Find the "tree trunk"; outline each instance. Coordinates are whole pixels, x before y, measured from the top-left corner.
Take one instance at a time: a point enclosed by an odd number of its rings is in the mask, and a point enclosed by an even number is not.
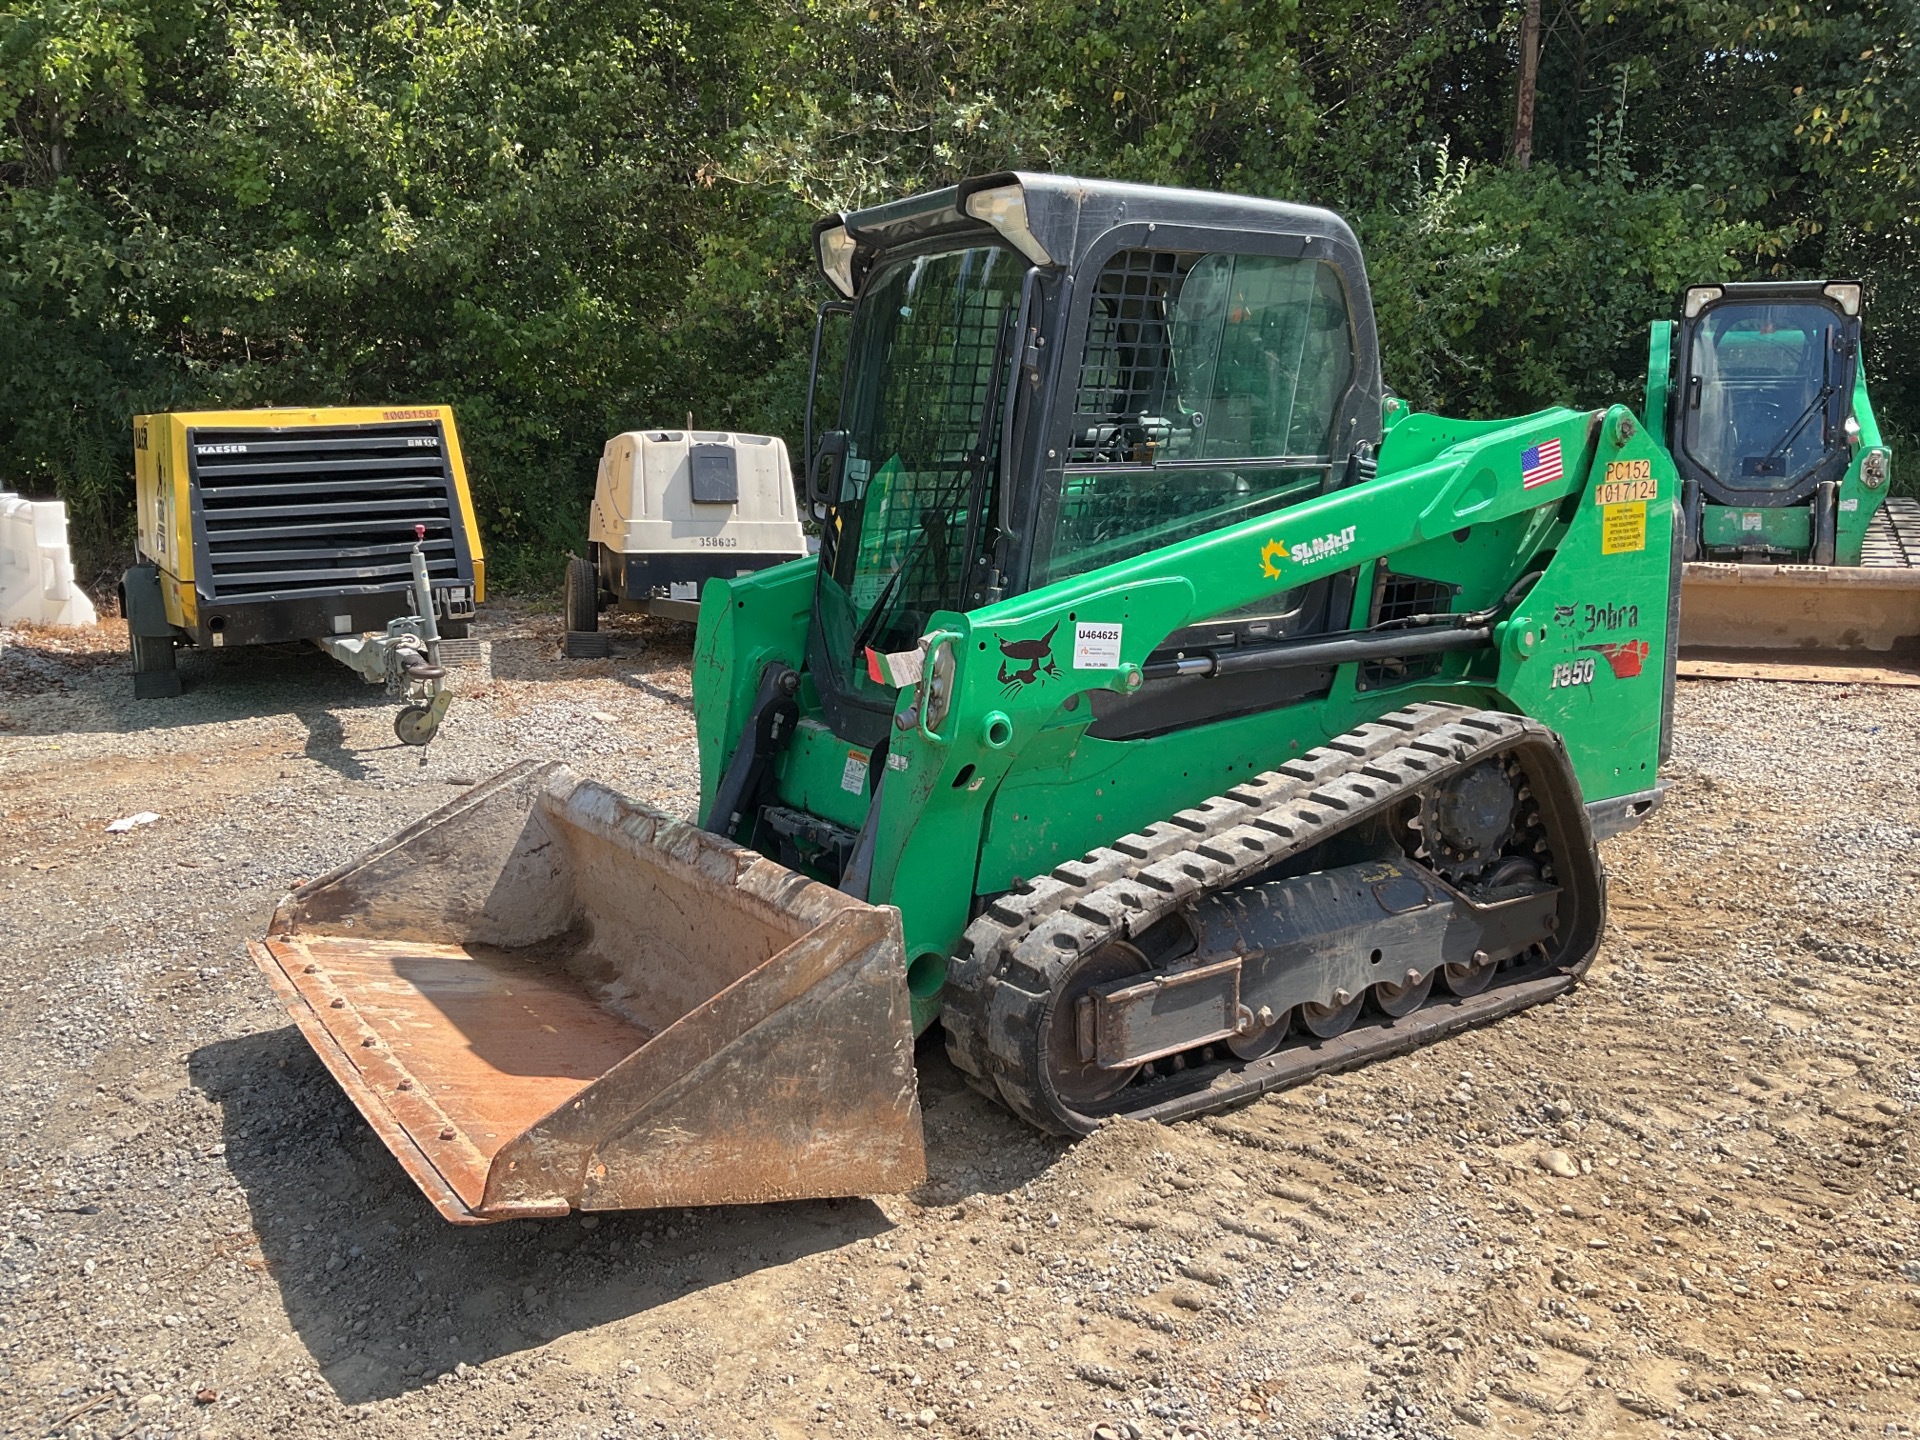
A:
[[[1535,98],[1540,26],[1540,0],[1526,0],[1520,43],[1520,68],[1512,146],[1512,156],[1517,167],[1523,171],[1530,167],[1532,154]]]

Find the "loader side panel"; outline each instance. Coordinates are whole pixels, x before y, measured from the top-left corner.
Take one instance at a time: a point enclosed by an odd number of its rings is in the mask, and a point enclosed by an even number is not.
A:
[[[817,558],[807,556],[739,578],[714,580],[704,587],[692,669],[692,684],[700,762],[702,823],[709,823],[714,792],[744,732],[764,666],[776,660],[797,670],[802,663],[818,565]]]
[[[1562,738],[1589,802],[1652,790],[1656,786],[1675,642],[1669,605],[1678,515],[1678,477],[1663,447],[1624,412],[1616,412],[1604,429],[1596,453],[1569,503],[1571,519],[1541,577],[1502,628],[1497,689],[1516,708],[1548,725]]]

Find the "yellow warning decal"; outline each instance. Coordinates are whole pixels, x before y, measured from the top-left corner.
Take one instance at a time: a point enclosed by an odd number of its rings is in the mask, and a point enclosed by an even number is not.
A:
[[[1644,551],[1646,547],[1647,521],[1646,504],[1642,502],[1608,504],[1603,507],[1601,553],[1608,555]]]

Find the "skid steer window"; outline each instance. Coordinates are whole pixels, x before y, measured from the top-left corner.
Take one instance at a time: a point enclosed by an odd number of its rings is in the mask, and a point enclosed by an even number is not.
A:
[[[1842,374],[1847,360],[1843,318],[1828,307],[1807,302],[1717,305],[1702,321],[1690,349],[1691,368],[1683,424],[1683,445],[1688,457],[1723,487],[1763,493],[1793,489],[1839,447],[1851,373]]]
[[[1177,542],[1319,493],[1329,472],[1332,426],[1354,373],[1352,332],[1338,272],[1321,261],[1282,257],[1136,250],[1115,255],[1095,281],[1078,383],[1073,430],[1045,580],[1056,580]]]
[[[862,651],[911,649],[935,610],[970,610],[966,579],[992,542],[999,436],[998,411],[1025,267],[1020,255],[1002,248],[982,247],[900,260],[869,280],[853,322],[841,420],[848,437],[842,496],[823,538],[822,633],[843,683],[870,701],[891,703],[893,692],[872,686],[866,678]]]

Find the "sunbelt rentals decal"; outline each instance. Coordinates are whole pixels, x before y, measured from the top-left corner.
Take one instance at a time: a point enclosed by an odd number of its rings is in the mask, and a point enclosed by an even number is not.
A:
[[[1290,545],[1277,538],[1269,539],[1260,552],[1262,572],[1267,579],[1283,578],[1282,562],[1289,562],[1296,567],[1307,566],[1343,554],[1355,544],[1357,527],[1349,525],[1340,530]]]

